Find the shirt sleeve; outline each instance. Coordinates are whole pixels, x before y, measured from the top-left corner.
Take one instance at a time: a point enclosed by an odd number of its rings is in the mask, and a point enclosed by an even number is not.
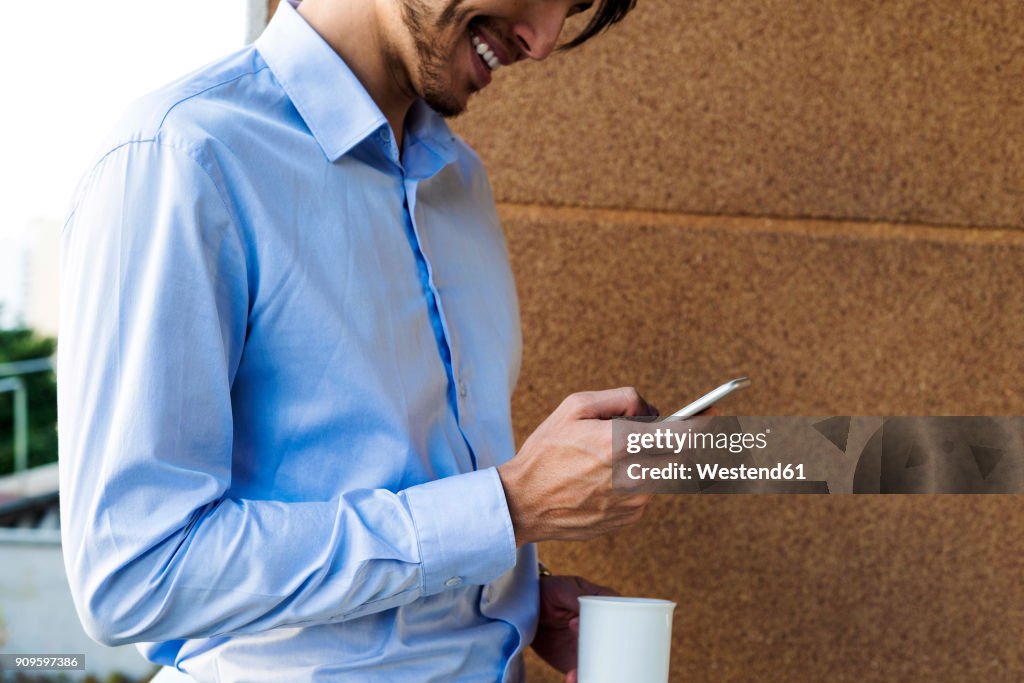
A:
[[[61,323],[58,356],[58,392],[62,537],[65,563],[76,608],[89,635],[109,645],[251,633],[280,627],[335,622],[394,607],[458,586],[489,583],[515,566],[516,545],[498,472],[491,468],[422,484],[397,492],[381,489],[350,490],[329,501],[248,500],[228,496],[232,474],[232,382],[244,351],[255,256],[231,210],[230,196],[216,183],[217,169],[193,149],[150,140],[127,143],[109,153],[84,181],[61,237]]]

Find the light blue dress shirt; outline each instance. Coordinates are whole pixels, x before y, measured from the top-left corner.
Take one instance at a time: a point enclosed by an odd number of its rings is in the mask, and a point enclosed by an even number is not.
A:
[[[147,96],[132,107],[77,190],[62,236],[62,306],[58,367],[62,533],[65,562],[78,613],[91,636],[110,644],[136,642],[151,661],[177,667],[199,681],[516,681],[522,677],[521,653],[535,635],[538,604],[535,549],[517,549],[497,465],[515,455],[509,408],[521,351],[517,303],[506,248],[484,169],[475,154],[422,102],[413,106],[401,157],[385,118],[344,62],[285,1],[257,43]]]

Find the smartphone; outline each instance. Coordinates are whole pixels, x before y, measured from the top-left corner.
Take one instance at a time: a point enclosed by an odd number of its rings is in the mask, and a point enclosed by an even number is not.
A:
[[[750,379],[746,376],[734,379],[722,385],[669,416],[669,418],[675,418],[679,419],[693,416],[707,409],[715,403],[736,391],[750,385]]]

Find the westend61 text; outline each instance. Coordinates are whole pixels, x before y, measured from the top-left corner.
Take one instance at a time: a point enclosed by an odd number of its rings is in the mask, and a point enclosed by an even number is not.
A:
[[[692,480],[695,474],[699,480],[806,480],[803,464],[792,465],[779,463],[770,467],[754,467],[743,465],[732,467],[724,467],[717,464],[696,463],[692,465],[674,463],[661,467],[645,467],[638,463],[632,463],[627,469],[627,476],[633,480]]]

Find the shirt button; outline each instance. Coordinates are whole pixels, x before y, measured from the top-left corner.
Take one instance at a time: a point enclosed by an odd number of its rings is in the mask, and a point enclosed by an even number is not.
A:
[[[386,143],[390,142],[390,132],[386,127],[380,129],[379,136],[382,141]]]
[[[447,580],[444,584],[448,587],[454,587],[460,585],[462,582],[462,577],[456,576]]]
[[[460,381],[459,383],[459,387],[458,391],[460,396],[461,397],[465,398],[468,392],[465,383]]]

